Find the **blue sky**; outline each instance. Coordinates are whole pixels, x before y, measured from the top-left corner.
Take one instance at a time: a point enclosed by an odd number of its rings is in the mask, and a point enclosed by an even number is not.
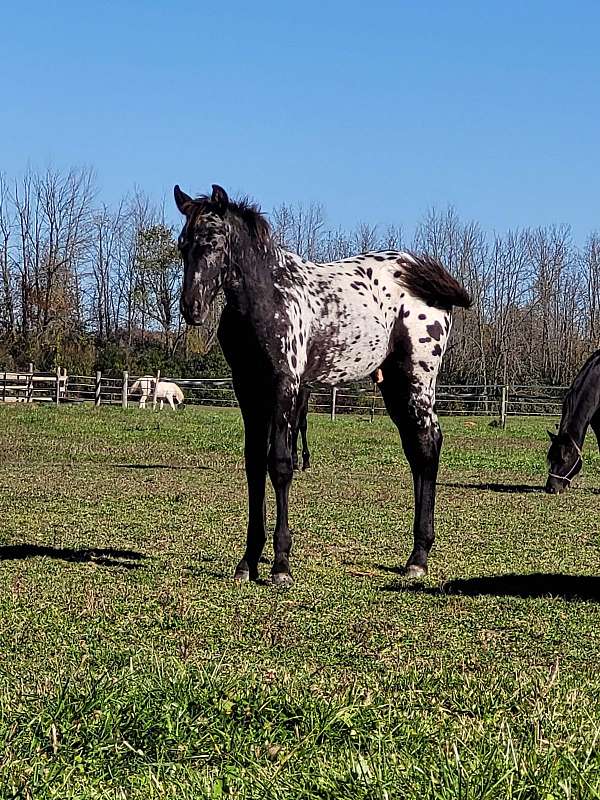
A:
[[[427,207],[453,204],[463,218],[479,220],[486,228],[502,231],[511,226],[570,223],[578,240],[600,225],[600,4],[597,0],[551,1],[454,2],[326,2],[197,2],[32,0],[25,3],[3,3],[0,49],[1,86],[0,169],[13,177],[26,167],[90,165],[96,169],[101,197],[111,203],[137,184],[158,200],[165,196],[170,205],[173,182],[193,194],[207,190],[214,181],[231,192],[252,194],[266,210],[283,201],[321,201],[332,225],[351,226],[359,221],[403,224],[409,231]]]

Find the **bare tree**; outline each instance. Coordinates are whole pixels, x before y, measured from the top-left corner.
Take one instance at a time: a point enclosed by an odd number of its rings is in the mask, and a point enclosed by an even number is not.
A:
[[[85,170],[72,170],[66,174],[48,170],[43,176],[29,171],[15,186],[13,198],[17,220],[18,240],[16,260],[20,280],[21,324],[23,332],[43,333],[51,325],[62,330],[81,323],[80,275],[82,263],[86,260],[90,239],[91,206],[93,198],[93,172]]]
[[[0,301],[0,326],[12,335],[16,334],[15,292],[10,251],[14,220],[9,204],[9,192],[7,183],[4,175],[0,173],[0,269],[2,293]]]
[[[315,261],[318,257],[325,219],[323,208],[319,203],[299,204],[293,205],[282,204],[273,210],[273,228],[276,239],[283,247],[297,253],[310,260]]]
[[[179,288],[181,281],[181,263],[172,229],[163,223],[156,223],[138,232],[137,260],[137,275],[143,286],[143,293],[142,297],[148,319],[158,324],[163,334],[165,344],[169,350],[172,344],[171,336],[177,323],[178,311]]]
[[[594,232],[588,237],[580,257],[583,287],[587,318],[587,328],[585,335],[589,340],[591,349],[600,346],[600,233]]]
[[[377,226],[369,224],[365,222],[360,222],[352,232],[351,237],[352,247],[354,252],[363,253],[379,249],[379,242]]]

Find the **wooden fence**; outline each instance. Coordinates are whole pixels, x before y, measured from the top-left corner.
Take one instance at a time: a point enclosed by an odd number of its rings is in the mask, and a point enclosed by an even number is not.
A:
[[[66,372],[59,368],[52,372],[35,372],[31,364],[29,370],[25,372],[11,372],[5,371],[0,373],[0,398],[4,403],[27,402],[49,402],[58,403],[66,399],[67,385],[68,378]]]
[[[94,376],[69,375],[59,367],[53,372],[35,372],[31,364],[25,372],[0,372],[0,401],[7,403],[26,402],[53,403],[92,403],[96,405],[120,405],[125,408],[140,401],[140,394],[132,395],[131,388],[139,376],[130,376],[126,371],[119,377],[104,375],[99,371]],[[439,385],[437,389],[437,410],[440,414],[463,415],[482,415],[496,417],[504,424],[507,417],[517,415],[560,415],[562,401],[567,388],[528,385],[512,386],[485,386]],[[382,397],[377,387],[369,383],[329,387],[315,384],[312,388],[309,410],[313,412],[328,413],[333,420],[339,414],[349,413],[369,415],[371,419],[376,415],[385,413]],[[185,393],[186,403],[214,406],[237,406],[231,379],[163,378],[175,381]]]

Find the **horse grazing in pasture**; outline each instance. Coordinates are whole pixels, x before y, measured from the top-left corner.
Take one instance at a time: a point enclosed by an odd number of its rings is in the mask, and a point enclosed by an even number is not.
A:
[[[165,398],[173,410],[177,407],[183,407],[184,395],[181,389],[176,383],[165,381],[159,381],[156,391],[156,400],[159,401],[159,406],[162,411]],[[156,379],[152,376],[143,376],[134,383],[131,388],[131,394],[141,391],[141,398],[139,404],[139,408],[145,408],[147,399],[151,396],[153,403],[153,409],[155,406],[155,396],[154,392],[156,384]]]
[[[293,472],[291,449],[292,432],[297,422],[302,385],[313,380],[329,384],[364,378],[380,367],[384,378],[380,385],[387,409],[398,428],[413,475],[415,503],[414,545],[405,568],[410,577],[426,574],[428,554],[433,543],[435,487],[442,437],[434,407],[436,378],[450,331],[453,306],[469,307],[471,301],[465,289],[433,258],[389,250],[363,254],[332,263],[312,263],[278,246],[260,209],[247,200],[231,201],[221,187],[214,185],[211,195],[193,198],[174,186],[175,203],[186,219],[177,242],[185,265],[180,307],[187,324],[201,325],[218,291],[223,288],[226,300],[217,334],[230,368],[245,427],[245,457],[249,508],[246,550],[235,571],[236,580],[257,580],[259,560],[266,540],[265,487],[267,470],[275,491],[277,512],[271,578],[273,585],[291,586],[290,557],[292,539],[288,525],[288,501]]]
[[[575,378],[563,401],[561,418],[558,433],[548,432],[551,442],[547,457],[549,471],[546,487],[548,493],[558,494],[569,488],[573,479],[580,471],[583,465],[582,449],[588,426],[592,427],[600,449],[600,349],[587,360]]]

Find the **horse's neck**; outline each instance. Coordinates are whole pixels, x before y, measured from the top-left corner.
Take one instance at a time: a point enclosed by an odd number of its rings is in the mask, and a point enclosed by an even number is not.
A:
[[[582,446],[588,427],[593,416],[600,407],[600,368],[586,372],[581,382],[575,384],[570,391],[571,397],[567,407],[561,419],[560,432],[568,434],[578,445]]]
[[[580,447],[582,447],[589,423],[589,419],[584,421],[581,417],[576,414],[569,414],[560,421],[559,434],[566,434]]]
[[[273,313],[269,301],[274,291],[277,270],[284,262],[284,252],[275,242],[271,242],[266,250],[260,249],[245,238],[233,240],[229,265],[223,275],[223,287],[228,305],[245,314],[256,314],[267,308],[269,313]]]

